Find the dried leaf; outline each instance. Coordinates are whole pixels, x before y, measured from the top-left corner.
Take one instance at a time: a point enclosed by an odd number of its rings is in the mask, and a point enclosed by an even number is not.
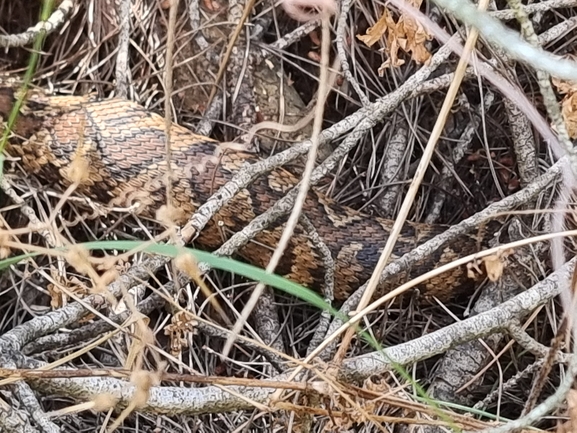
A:
[[[562,114],[569,136],[573,139],[577,138],[577,82],[553,78],[552,82],[560,94],[564,94],[565,96],[561,103],[562,110]],[[573,60],[575,56],[565,56],[568,58]]]
[[[569,135],[571,139],[577,138],[577,92],[573,93],[568,93],[566,97],[562,100],[562,115]]]
[[[501,256],[496,255],[492,255],[484,258],[483,260],[488,277],[492,282],[496,282],[502,276],[504,268],[504,262]]]
[[[388,10],[384,9],[383,13],[375,25],[367,29],[366,34],[364,35],[357,35],[357,38],[368,46],[370,47],[380,40],[385,34],[388,28],[388,20],[393,21]]]
[[[472,279],[476,279],[478,275],[482,275],[483,273],[479,267],[477,262],[475,261],[473,262],[467,263],[467,274],[468,278]]]
[[[422,25],[405,14],[401,14],[396,22],[389,10],[385,9],[376,24],[368,29],[365,35],[357,35],[357,38],[363,42],[368,46],[372,46],[382,38],[384,39],[385,45],[384,51],[388,56],[387,60],[379,67],[379,75],[383,76],[385,68],[402,66],[406,62],[399,57],[399,50],[411,55],[412,60],[420,64],[426,63],[430,60],[431,55],[424,45],[426,41],[431,39],[431,36],[427,33]],[[421,0],[409,1],[411,5],[418,8],[421,4]]]
[[[552,78],[552,82],[555,87],[556,87],[558,92],[561,94],[566,94],[575,93],[577,90],[577,83],[557,78]]]

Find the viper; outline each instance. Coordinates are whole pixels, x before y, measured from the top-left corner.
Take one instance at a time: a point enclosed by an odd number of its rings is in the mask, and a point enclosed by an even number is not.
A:
[[[170,171],[168,169],[164,118],[129,100],[115,99],[99,100],[89,96],[50,96],[38,90],[29,90],[12,128],[7,150],[11,156],[20,158],[25,170],[43,181],[65,188],[77,181],[77,191],[104,205],[134,209],[141,216],[154,218],[158,209],[167,202],[166,174],[171,173],[170,198],[179,223],[185,220],[245,166],[258,160],[256,155],[193,133],[179,124],[172,124],[170,131]],[[361,213],[341,205],[313,188],[308,194],[303,211],[330,252],[334,261],[335,299],[343,301],[370,277],[389,234],[393,221]],[[298,183],[298,177],[279,167],[258,178],[223,206],[194,241],[196,246],[208,250],[215,250],[228,238],[270,207]],[[326,263],[319,249],[305,230],[299,225],[275,273],[317,290],[323,283]],[[478,250],[478,242],[476,236],[464,236],[432,254],[409,271],[383,284],[377,294],[386,293],[405,280]],[[238,252],[249,263],[265,268],[278,241],[285,221],[281,219],[276,226],[263,231]],[[449,299],[460,289],[470,286],[466,268],[460,267],[439,276],[420,286],[421,292],[427,297],[435,296],[443,300]],[[407,223],[396,245],[392,259],[401,256],[445,229],[441,226],[413,223]],[[16,87],[0,83],[0,133],[4,128],[17,96]]]

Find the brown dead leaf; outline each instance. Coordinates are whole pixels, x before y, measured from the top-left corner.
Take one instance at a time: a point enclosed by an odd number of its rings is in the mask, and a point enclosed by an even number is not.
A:
[[[483,275],[483,273],[478,264],[477,261],[472,261],[474,262],[467,263],[467,274],[468,278],[472,279],[476,279],[478,275]]]
[[[196,334],[197,322],[188,315],[183,312],[179,311],[171,318],[171,323],[165,326],[164,331],[165,335],[169,336],[170,340],[171,354],[175,356],[180,356],[183,348],[188,347],[189,336]]]
[[[487,276],[490,280],[490,281],[495,282],[499,280],[503,273],[504,267],[504,262],[502,256],[496,255],[491,255],[482,259],[485,265]]]
[[[405,14],[401,14],[396,22],[389,9],[384,9],[383,13],[375,25],[369,28],[364,35],[357,35],[357,38],[370,47],[383,38],[385,43],[384,51],[388,56],[387,60],[379,67],[379,75],[382,76],[386,68],[393,67],[397,67],[402,65],[406,62],[398,56],[400,50],[411,55],[412,60],[419,64],[427,63],[430,59],[431,55],[424,45],[426,41],[431,39],[431,37],[422,25]],[[408,3],[417,8],[421,6],[422,0],[410,0]]]
[[[577,90],[577,83],[553,77],[552,80],[553,85],[557,88],[557,90],[560,94],[564,94],[575,93]]]
[[[554,78],[551,80],[558,92],[565,95],[561,103],[562,114],[569,136],[573,139],[577,138],[577,82]],[[567,57],[573,60],[573,56],[565,56]]]
[[[368,28],[365,35],[357,35],[358,39],[363,42],[369,47],[370,47],[380,40],[384,36],[388,29],[390,24],[395,24],[388,10],[385,8],[382,15],[374,26]]]
[[[566,97],[562,100],[562,114],[569,136],[573,139],[577,138],[577,92],[573,93],[568,93]]]

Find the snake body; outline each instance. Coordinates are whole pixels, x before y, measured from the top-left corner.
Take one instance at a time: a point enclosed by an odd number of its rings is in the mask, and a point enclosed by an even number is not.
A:
[[[107,205],[126,207],[139,203],[138,213],[153,218],[157,210],[166,203],[166,138],[163,118],[130,101],[118,99],[96,100],[86,96],[50,96],[30,90],[12,131],[8,152],[21,160],[25,170],[45,181],[67,187],[80,176],[79,192]],[[307,197],[303,212],[312,223],[334,259],[335,285],[335,299],[344,300],[370,277],[392,226],[392,221],[366,215],[338,204],[313,188]],[[190,217],[198,207],[230,180],[245,164],[258,160],[254,154],[223,147],[217,141],[194,134],[178,124],[172,124],[171,131],[172,202],[181,222]],[[298,182],[298,178],[281,168],[260,177],[223,206],[195,241],[195,245],[208,250],[215,250],[228,238],[270,207]],[[321,253],[302,227],[298,227],[277,269],[276,273],[309,287],[319,288],[324,281],[325,271]],[[387,292],[404,280],[477,250],[479,244],[474,236],[462,238],[434,254],[408,272],[381,285],[378,295]],[[284,220],[276,226],[265,230],[239,251],[240,257],[257,266],[266,267],[282,231]],[[468,282],[466,268],[457,268],[430,281],[419,288],[425,295],[448,299]],[[396,245],[393,258],[401,256],[444,229],[431,225],[407,223]],[[14,104],[16,91],[10,86],[0,86],[0,118],[6,120]]]

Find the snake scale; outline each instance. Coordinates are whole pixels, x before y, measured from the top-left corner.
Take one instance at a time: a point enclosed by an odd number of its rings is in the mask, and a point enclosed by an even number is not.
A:
[[[86,162],[83,169],[87,171],[77,191],[105,205],[127,207],[139,202],[138,213],[153,218],[157,209],[166,202],[165,174],[167,166],[166,159],[164,118],[130,101],[117,99],[97,100],[87,96],[49,96],[39,91],[29,91],[25,103],[20,110],[7,150],[12,157],[19,157],[26,171],[40,178],[43,182],[68,187],[72,182],[74,162],[81,158]],[[332,254],[335,265],[335,299],[343,301],[370,277],[392,226],[392,221],[366,215],[338,204],[313,188],[308,196],[303,210]],[[172,124],[171,135],[172,200],[184,220],[221,187],[244,165],[258,160],[254,154],[220,146],[220,142],[194,134],[178,124]],[[298,178],[281,168],[260,177],[226,204],[214,217],[195,241],[195,245],[208,250],[215,250],[233,233],[239,231],[255,217],[269,208],[298,182]],[[276,272],[308,287],[319,288],[324,280],[325,271],[318,248],[300,226],[296,231]],[[465,236],[429,256],[416,267],[379,287],[378,295],[387,292],[409,277],[418,275],[457,258],[479,250],[476,236]],[[283,220],[278,226],[265,230],[238,253],[243,259],[257,266],[266,267],[282,231]],[[451,298],[459,288],[470,286],[466,269],[460,267],[433,279],[419,287],[425,297],[436,296],[444,300]],[[444,227],[407,223],[396,245],[393,258],[400,256],[442,231]],[[14,104],[16,92],[13,87],[0,83],[0,117],[4,124]]]

